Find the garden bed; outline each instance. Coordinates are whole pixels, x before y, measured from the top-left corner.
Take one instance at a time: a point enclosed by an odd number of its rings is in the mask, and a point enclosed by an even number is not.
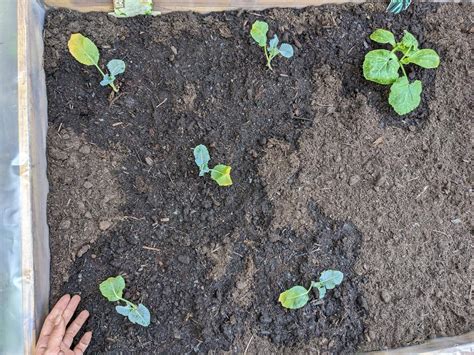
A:
[[[52,303],[64,292],[81,293],[84,307],[92,313],[87,328],[95,332],[90,352],[122,351],[182,353],[216,351],[267,353],[284,350],[341,353],[399,347],[439,336],[461,334],[474,328],[470,310],[470,205],[469,194],[470,134],[468,122],[472,106],[469,71],[472,4],[417,4],[398,16],[386,14],[383,4],[360,5],[333,5],[301,10],[275,9],[257,13],[243,11],[202,15],[182,13],[117,20],[105,14],[81,14],[65,10],[49,11],[45,26],[45,64],[49,110],[48,150],[50,191],[48,212],[52,261]],[[408,68],[424,85],[420,108],[400,118],[387,103],[388,88],[364,80],[361,71],[364,54],[376,45],[367,38],[375,28],[387,28],[400,37],[405,29],[413,33],[424,47],[436,49],[442,60],[438,70]],[[75,61],[66,48],[70,34],[79,32],[94,40],[101,52],[101,64],[115,57],[127,62],[126,74],[119,76],[120,94],[98,85],[98,72]],[[344,282],[319,302],[316,298],[302,309],[289,311],[277,302],[279,293],[296,284],[306,285],[328,267],[344,272]],[[120,273],[127,281],[126,298],[146,304],[153,315],[148,329],[125,321],[98,291],[99,282]],[[261,49],[249,38],[250,25],[257,19],[265,19],[273,30],[296,48],[293,59],[275,58],[273,72],[266,69]],[[232,165],[233,186],[220,187],[210,179],[199,177],[191,149],[200,143],[208,145],[213,162]]]

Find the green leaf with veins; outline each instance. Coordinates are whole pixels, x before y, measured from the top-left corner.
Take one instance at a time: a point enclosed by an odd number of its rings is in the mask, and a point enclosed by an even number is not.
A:
[[[130,305],[128,304],[125,306],[116,306],[115,308],[117,312],[118,313],[124,316],[126,316],[128,317],[130,313],[133,309],[134,308]]]
[[[286,58],[290,58],[293,56],[294,52],[293,48],[290,44],[286,43],[282,43],[279,49],[279,53],[284,57]]]
[[[257,42],[260,47],[265,47],[267,42],[268,23],[267,25],[267,23],[263,21],[258,20],[253,23],[251,30],[251,37]]]
[[[74,33],[76,34],[72,34],[68,42],[68,47],[69,51],[74,58],[80,63],[88,66],[93,65],[97,66],[99,59],[99,52],[97,46],[88,38],[79,33]]]
[[[370,51],[366,54],[363,65],[363,71],[364,77],[368,80],[387,85],[392,83],[399,77],[398,71],[400,67],[397,56],[393,53],[387,50],[383,49],[378,49]]]
[[[269,47],[270,49],[275,48],[276,48],[279,42],[278,36],[275,34],[273,38],[269,41]]]
[[[418,107],[420,103],[421,99],[422,85],[421,81],[417,80],[410,84],[406,76],[398,78],[396,82],[392,84],[390,91],[389,98],[389,103],[399,115],[403,115],[408,113],[412,111]]]
[[[320,278],[320,283],[327,289],[332,289],[337,285],[338,285],[342,282],[343,278],[343,273],[339,271],[335,270],[327,270],[323,272],[322,271]]]
[[[124,61],[122,60],[116,59],[112,59],[107,63],[107,67],[111,75],[111,76],[115,77],[117,75],[121,74],[125,72],[125,68],[126,66]]]
[[[407,64],[412,63],[424,68],[431,69],[439,67],[440,59],[435,50],[429,49],[420,49],[402,60],[402,64]]]
[[[407,9],[411,2],[411,0],[391,0],[389,6],[388,6],[386,11],[396,14],[400,13],[402,11]]]
[[[115,277],[111,277],[102,282],[99,287],[101,294],[105,297],[110,301],[118,301],[122,299],[123,291],[125,287],[125,281],[123,277],[119,275],[119,276]]]
[[[143,326],[146,327],[150,324],[150,313],[148,309],[143,304],[139,304],[138,307],[132,309],[128,315],[129,320],[133,323],[135,323]]]
[[[406,55],[417,51],[418,49],[418,44],[419,46],[417,39],[409,32],[405,30],[404,35],[401,42],[398,45],[399,49]]]
[[[384,44],[388,43],[394,46],[396,45],[395,38],[392,32],[389,31],[384,29],[378,29],[370,35],[370,39],[378,43]]]
[[[291,309],[297,309],[303,307],[309,301],[308,290],[302,286],[297,285],[287,290],[280,294],[278,300],[282,305],[283,307]]]
[[[198,166],[200,170],[199,176],[204,176],[204,174],[210,171],[208,164],[210,160],[210,156],[207,147],[201,144],[194,148],[194,152],[195,162]]]

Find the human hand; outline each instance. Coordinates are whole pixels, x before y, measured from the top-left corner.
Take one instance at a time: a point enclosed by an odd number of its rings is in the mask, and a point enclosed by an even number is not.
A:
[[[47,317],[44,323],[36,345],[35,355],[82,355],[90,343],[92,336],[92,332],[86,332],[82,337],[77,345],[71,351],[71,346],[74,338],[81,328],[89,316],[89,312],[85,309],[76,317],[66,329],[66,327],[71,320],[77,308],[80,301],[80,296],[76,295],[71,298],[70,295],[64,295],[55,305]]]

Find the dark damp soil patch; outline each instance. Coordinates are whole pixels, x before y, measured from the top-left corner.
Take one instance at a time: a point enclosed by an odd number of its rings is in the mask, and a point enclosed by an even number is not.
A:
[[[398,327],[393,340],[377,341],[377,328],[367,332],[367,297],[378,310],[387,304],[360,290],[372,275],[354,271],[364,247],[359,223],[347,218],[330,218],[318,207],[324,201],[312,200],[301,208],[311,216],[303,229],[275,222],[275,199],[268,197],[267,188],[275,184],[282,167],[268,163],[270,175],[263,177],[259,170],[271,140],[275,139],[298,151],[301,137],[309,130],[329,142],[340,139],[338,121],[334,121],[334,131],[318,132],[314,119],[333,119],[340,109],[343,119],[360,110],[346,104],[333,110],[330,96],[319,102],[313,93],[332,93],[331,79],[343,81],[338,93],[345,102],[355,101],[368,110],[366,122],[403,127],[428,120],[436,77],[433,71],[416,73],[426,88],[421,107],[402,121],[389,109],[385,90],[362,81],[360,71],[371,28],[390,27],[397,33],[412,23],[423,23],[423,17],[437,12],[441,5],[416,3],[416,10],[400,17],[400,22],[384,14],[382,5],[367,4],[310,8],[303,10],[269,10],[261,13],[283,40],[295,44],[295,57],[290,60],[275,58],[273,73],[266,70],[261,51],[247,36],[252,22],[261,17],[244,11],[204,15],[180,13],[154,18],[115,19],[103,14],[83,14],[62,10],[48,11],[45,27],[45,56],[50,124],[49,139],[49,177],[52,184],[48,210],[52,253],[52,303],[64,292],[79,293],[92,316],[86,326],[95,332],[90,352],[122,351],[187,353],[192,352],[224,351],[260,353],[282,351],[328,351],[332,353],[352,353],[362,345],[372,349],[403,345],[415,340]],[[127,72],[119,79],[120,95],[110,96],[110,89],[100,87],[96,69],[79,65],[67,52],[67,41],[71,33],[80,32],[94,40],[100,49],[102,65],[114,57],[127,61]],[[329,293],[322,303],[316,300],[302,310],[287,312],[276,303],[279,293],[295,284],[307,284],[326,268],[340,269],[347,276],[341,287]],[[148,329],[133,325],[121,318],[98,292],[98,284],[108,276],[123,274],[127,282],[126,298],[146,304],[152,312],[152,323]],[[201,143],[208,145],[213,162],[232,165],[233,187],[219,188],[210,179],[198,177],[191,149]],[[409,27],[424,45],[444,52],[448,47],[437,48],[423,39],[423,25]],[[284,181],[295,186],[304,169],[297,170]],[[371,242],[379,248],[373,253],[383,253],[385,242]],[[447,324],[455,332],[466,327]],[[314,157],[301,154],[312,161],[320,152],[313,151]],[[351,164],[351,157],[343,157],[343,163]],[[322,79],[320,69],[328,68]],[[362,186],[353,187],[363,195]],[[383,325],[390,328],[390,318]]]

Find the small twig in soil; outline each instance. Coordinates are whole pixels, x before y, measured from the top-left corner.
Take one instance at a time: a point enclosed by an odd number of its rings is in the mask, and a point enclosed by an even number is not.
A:
[[[428,185],[423,188],[424,189],[420,192],[421,193],[417,195],[416,199],[420,198],[423,193],[427,190],[429,186]]]
[[[160,252],[161,251],[160,249],[146,246],[142,246],[143,249],[154,251]]]
[[[448,234],[441,231],[436,230],[432,230],[432,232],[438,233],[448,237],[450,236]]]
[[[109,103],[109,108],[122,96],[127,94],[124,92],[122,93],[121,93],[115,97],[110,100]]]
[[[384,139],[384,138],[385,137],[381,136],[375,140],[372,144],[372,146],[376,147],[381,144],[383,143]]]
[[[169,98],[165,98],[162,102],[158,104],[155,108],[156,109],[163,105],[168,99]]]
[[[243,257],[244,256],[240,254],[234,251],[233,250],[233,254],[235,254],[241,257],[242,259]]]
[[[244,355],[246,355],[250,346],[251,343],[254,337],[253,333],[248,343],[244,352]]]

